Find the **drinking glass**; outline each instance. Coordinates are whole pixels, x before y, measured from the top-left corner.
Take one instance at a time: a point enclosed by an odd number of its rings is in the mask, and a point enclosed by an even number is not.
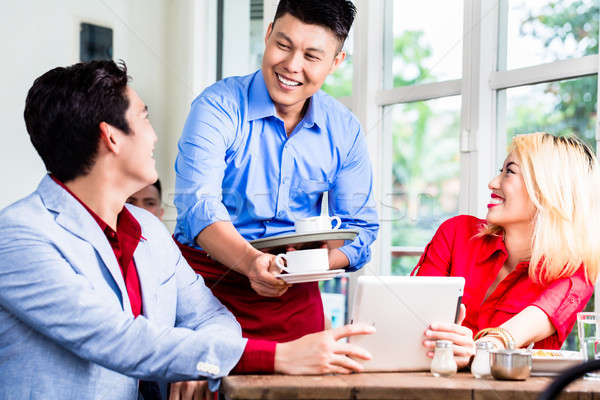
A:
[[[581,351],[584,362],[593,360],[600,359],[600,313],[590,312],[582,312],[577,314],[578,333]],[[600,370],[587,373],[583,379],[600,380]]]

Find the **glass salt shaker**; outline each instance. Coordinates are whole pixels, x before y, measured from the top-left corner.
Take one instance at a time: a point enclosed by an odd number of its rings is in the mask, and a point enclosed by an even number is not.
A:
[[[453,346],[452,341],[446,340],[437,340],[436,343],[434,356],[431,365],[431,371],[433,375],[437,377],[444,376],[453,376],[457,371],[457,365],[455,360],[452,346]]]
[[[488,341],[476,342],[476,353],[471,365],[471,371],[472,375],[476,378],[484,378],[491,377],[490,356],[488,352],[494,348],[493,343]]]

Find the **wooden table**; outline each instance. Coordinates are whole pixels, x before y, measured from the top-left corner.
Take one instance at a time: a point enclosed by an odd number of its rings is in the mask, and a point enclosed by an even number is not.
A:
[[[265,375],[246,375],[230,376],[223,379],[220,391],[221,397],[228,400],[249,399],[321,399],[325,400],[344,399],[368,399],[423,400],[439,399],[448,400],[460,399],[469,400],[535,400],[539,395],[552,381],[553,377],[531,377],[525,381],[500,381],[493,379],[476,379],[469,373],[460,373],[450,378],[435,378],[431,373],[417,372],[415,373],[364,373],[345,375],[305,376]],[[567,387],[560,396],[560,400],[575,399],[593,399],[600,400],[600,382],[579,379]]]

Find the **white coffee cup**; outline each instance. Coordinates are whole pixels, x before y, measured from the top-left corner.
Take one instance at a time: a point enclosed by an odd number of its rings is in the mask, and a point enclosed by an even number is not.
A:
[[[301,219],[295,221],[295,229],[296,233],[304,233],[319,232],[333,230],[337,230],[341,225],[341,220],[338,216],[334,216],[320,215],[322,216],[317,216]],[[332,221],[336,221],[335,226],[332,227]]]
[[[321,272],[326,272],[329,268],[328,249],[324,248],[319,248],[315,249],[310,249],[290,251],[286,253],[281,253],[276,256],[275,262],[278,267],[290,273]],[[284,265],[283,260],[285,260],[287,265]]]

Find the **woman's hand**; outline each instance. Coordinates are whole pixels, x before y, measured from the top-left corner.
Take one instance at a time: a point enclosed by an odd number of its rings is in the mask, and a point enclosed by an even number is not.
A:
[[[436,340],[450,340],[454,344],[453,348],[456,361],[459,369],[467,366],[475,352],[476,349],[472,331],[469,329],[460,325],[466,316],[466,310],[465,305],[461,304],[459,316],[457,324],[447,323],[433,323],[425,333],[427,338],[424,343],[425,348],[432,349],[426,354],[433,359]]]
[[[345,374],[362,371],[363,367],[358,361],[354,360],[349,356],[367,360],[371,359],[371,354],[357,346],[348,343],[338,342],[339,339],[350,336],[364,334],[370,334],[375,332],[375,328],[367,325],[357,324],[350,324],[334,329],[307,335],[299,339],[290,342],[277,344],[275,355],[275,372],[294,375],[311,374],[323,374],[332,373]]]

